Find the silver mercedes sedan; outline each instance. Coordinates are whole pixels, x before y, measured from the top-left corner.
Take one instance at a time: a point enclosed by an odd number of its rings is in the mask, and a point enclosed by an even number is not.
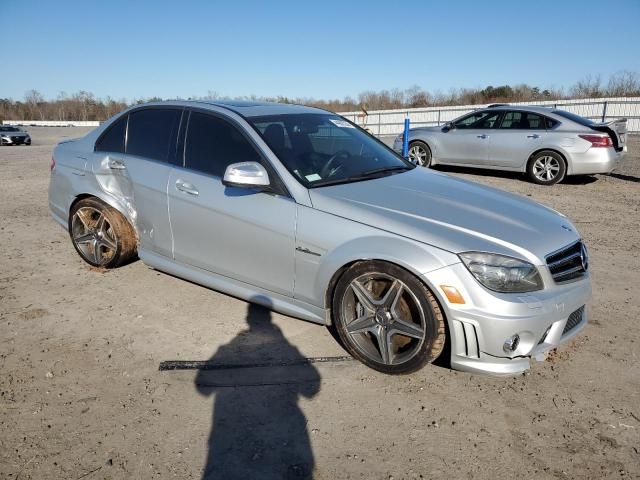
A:
[[[452,165],[510,171],[525,172],[531,181],[544,185],[551,185],[561,181],[568,175],[581,175],[609,173],[616,168],[627,149],[626,140],[626,118],[604,123],[599,123],[569,112],[548,107],[496,105],[474,111],[440,127],[411,128],[409,138],[409,158],[419,166]],[[403,139],[400,134],[394,141],[394,150],[401,152]]]
[[[333,329],[350,354],[373,369],[393,375],[415,371],[447,351],[453,369],[513,375],[528,368],[530,357],[544,358],[546,352],[577,334],[586,323],[591,287],[586,248],[576,228],[564,215],[521,197],[416,166],[355,125],[336,114],[305,106],[263,103],[171,101],[134,106],[111,119],[81,139],[61,141],[53,152],[48,204],[54,219],[67,229],[79,257],[93,266],[113,269],[137,257],[153,268]]]

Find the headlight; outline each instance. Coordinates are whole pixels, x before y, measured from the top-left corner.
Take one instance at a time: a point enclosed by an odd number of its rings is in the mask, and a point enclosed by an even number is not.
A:
[[[511,257],[495,254],[480,252],[467,252],[459,255],[464,264],[480,284],[491,290],[504,293],[517,292],[529,292],[543,289],[542,280],[536,267],[531,263]]]

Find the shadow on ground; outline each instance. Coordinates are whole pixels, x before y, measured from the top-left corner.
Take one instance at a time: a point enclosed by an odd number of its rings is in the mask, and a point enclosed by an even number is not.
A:
[[[313,365],[304,363],[305,359],[294,345],[290,344],[276,325],[272,323],[271,312],[266,308],[250,303],[247,310],[246,320],[249,328],[239,333],[232,341],[220,347],[207,363],[224,367],[219,369],[199,370],[195,382],[196,390],[204,396],[215,395],[212,425],[208,443],[208,453],[202,479],[311,479],[313,474],[314,458],[307,429],[307,421],[298,403],[301,396],[309,398],[317,394],[320,388],[320,374]],[[296,364],[300,365],[238,368],[223,368],[227,365],[266,363],[279,364]]]

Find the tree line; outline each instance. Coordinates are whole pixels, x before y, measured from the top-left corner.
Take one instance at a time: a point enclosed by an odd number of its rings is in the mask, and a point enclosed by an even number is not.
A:
[[[525,84],[494,86],[490,86],[480,89],[469,88],[453,89],[446,93],[437,91],[430,92],[418,86],[402,90],[398,89],[362,92],[356,98],[347,96],[341,99],[290,98],[285,96],[271,97],[246,96],[233,99],[303,104],[322,108],[336,112],[346,111],[413,108],[453,105],[465,105],[530,101],[559,100],[577,98],[588,98],[640,96],[640,76],[635,72],[624,71],[611,75],[606,82],[599,76],[588,76],[567,89],[561,88],[542,88]],[[155,97],[130,101],[125,99],[97,98],[91,92],[81,91],[70,95],[62,91],[55,99],[45,99],[41,93],[36,90],[29,90],[25,95],[23,101],[0,97],[0,120],[102,121],[121,111],[128,106],[163,99]],[[187,98],[191,100],[232,99],[210,90],[206,96]]]

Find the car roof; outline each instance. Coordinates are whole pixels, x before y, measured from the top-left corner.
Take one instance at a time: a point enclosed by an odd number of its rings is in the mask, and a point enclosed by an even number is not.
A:
[[[317,108],[296,104],[292,104],[272,102],[249,101],[233,100],[169,100],[171,101],[152,102],[138,106],[159,106],[163,105],[180,106],[187,106],[205,108],[208,106],[214,106],[224,108],[232,111],[244,117],[252,117],[276,115],[308,113],[326,114],[331,112]]]
[[[495,110],[519,110],[535,112],[540,113],[550,114],[554,108],[553,106],[547,106],[525,105],[496,104],[484,108],[486,109]]]

